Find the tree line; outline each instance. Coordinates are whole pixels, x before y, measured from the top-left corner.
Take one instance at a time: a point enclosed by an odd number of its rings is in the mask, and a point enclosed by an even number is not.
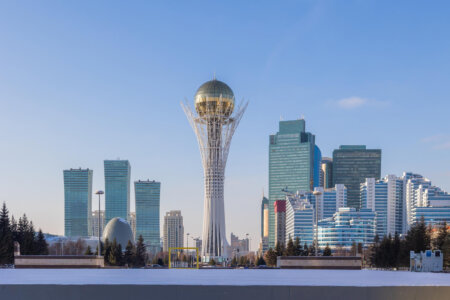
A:
[[[426,226],[423,216],[419,222],[412,225],[407,233],[404,237],[400,237],[397,233],[393,236],[389,235],[385,236],[381,239],[376,235],[373,245],[368,248],[368,264],[373,267],[380,268],[390,268],[409,267],[410,251],[419,252],[427,250],[441,250],[444,257],[444,268],[450,268],[450,236],[448,226],[446,221],[434,227]]]
[[[101,253],[104,258],[105,265],[112,266],[125,266],[138,268],[139,267],[144,267],[148,259],[146,249],[142,235],[140,235],[135,246],[130,240],[127,244],[124,252],[121,244],[117,242],[115,238],[111,243],[107,238],[101,245]],[[85,255],[94,255],[89,245],[86,250]],[[98,246],[96,249],[95,256],[98,252]]]
[[[278,241],[276,244],[275,249],[269,248],[269,250],[265,252],[264,259],[268,266],[275,266],[277,262],[277,256],[315,256],[315,246],[313,245],[308,246],[306,242],[302,247],[299,237],[296,237],[294,241],[290,237],[286,246]],[[331,256],[332,254],[331,250],[328,244],[323,250],[319,249],[318,253],[323,256]]]
[[[27,216],[24,214],[17,222],[13,216],[10,219],[8,210],[4,202],[2,208],[0,211],[0,265],[5,264],[13,264],[14,260],[14,242],[18,242],[20,246],[20,251],[22,255],[48,255],[48,245],[40,228],[36,235],[33,222],[28,220]]]

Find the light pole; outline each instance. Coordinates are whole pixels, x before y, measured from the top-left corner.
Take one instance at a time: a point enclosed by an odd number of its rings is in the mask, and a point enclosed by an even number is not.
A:
[[[98,247],[97,256],[100,257],[101,255],[101,243],[100,238],[101,240],[100,234],[101,218],[101,214],[100,207],[101,209],[100,203],[101,195],[105,194],[104,193],[104,191],[100,190],[98,190],[94,193],[99,196],[98,197],[99,201],[98,202]]]
[[[315,239],[315,256],[318,256],[318,207],[319,207],[318,203],[318,199],[319,197],[322,193],[319,191],[314,191],[313,193],[315,197],[315,232],[316,230]]]
[[[250,252],[250,248],[249,237],[249,233],[246,233],[247,245],[247,252]]]

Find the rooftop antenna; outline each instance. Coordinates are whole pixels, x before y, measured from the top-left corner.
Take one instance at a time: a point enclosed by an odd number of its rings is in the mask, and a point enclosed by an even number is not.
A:
[[[216,72],[214,70],[213,76],[213,80],[216,80]]]
[[[280,115],[280,121],[283,121],[283,117],[284,116]]]

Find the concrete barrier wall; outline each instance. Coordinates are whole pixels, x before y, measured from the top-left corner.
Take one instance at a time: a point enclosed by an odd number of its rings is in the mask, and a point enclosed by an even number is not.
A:
[[[104,261],[103,257],[89,256],[33,256],[15,256],[14,260],[15,268],[104,268]]]
[[[361,257],[308,257],[289,256],[285,257],[277,257],[277,267],[284,269],[348,269],[357,270],[362,268],[362,264]]]
[[[358,299],[375,300],[401,300],[420,299],[435,300],[448,299],[450,292],[450,287],[415,286],[393,287],[347,287],[325,286],[207,286],[191,285],[187,286],[173,285],[4,285],[0,284],[0,299],[17,300],[22,299],[45,300],[60,299],[69,300],[94,299],[98,300],[131,299],[149,299],[182,300],[190,299],[201,300],[205,299],[224,300],[243,300],[254,299],[263,300],[300,299],[305,300],[330,299],[334,300],[339,299],[354,300]]]

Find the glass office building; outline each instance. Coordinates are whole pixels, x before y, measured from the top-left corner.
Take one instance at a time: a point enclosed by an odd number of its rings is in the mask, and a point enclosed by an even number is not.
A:
[[[332,159],[327,157],[323,157],[322,159],[321,166],[321,172],[320,172],[322,187],[326,189],[328,188],[332,188],[333,187],[332,174]]]
[[[314,183],[314,163],[315,135],[305,131],[305,120],[301,119],[300,120],[282,121],[279,122],[279,131],[274,135],[270,135],[269,146],[269,247],[275,247],[274,201],[285,199],[285,195],[281,190],[285,188],[293,192],[300,190],[312,191]]]
[[[91,231],[92,195],[92,181],[93,171],[88,169],[78,169],[63,170],[64,184],[64,233],[66,237],[86,237],[92,234]]]
[[[321,179],[321,167],[322,157],[321,152],[318,146],[316,144],[314,147],[314,158],[313,177],[313,187],[319,187],[323,186],[323,183]]]
[[[347,189],[347,198],[348,206],[358,209],[361,207],[360,194],[360,184],[364,182],[366,178],[375,178],[375,180],[379,180],[381,175],[381,149],[366,149],[366,146],[362,145],[355,146],[340,146],[340,148],[333,151],[333,185],[338,184],[344,184]]]
[[[150,251],[154,253],[160,251],[160,190],[161,186],[160,182],[152,181],[143,181],[139,180],[134,182],[135,192],[136,214],[136,234],[135,236],[136,240],[142,235],[144,242]]]
[[[376,213],[369,209],[361,209],[357,212],[355,208],[341,208],[330,218],[325,219],[318,222],[318,240],[319,248],[323,249],[328,245],[333,250],[340,248],[351,249],[353,243],[359,244],[360,242],[365,248],[373,242],[376,230],[376,221],[375,219]]]
[[[131,167],[128,160],[105,160],[104,163],[105,187],[105,222],[106,224],[115,217],[119,217],[125,220],[128,220],[130,209],[130,179]]]

